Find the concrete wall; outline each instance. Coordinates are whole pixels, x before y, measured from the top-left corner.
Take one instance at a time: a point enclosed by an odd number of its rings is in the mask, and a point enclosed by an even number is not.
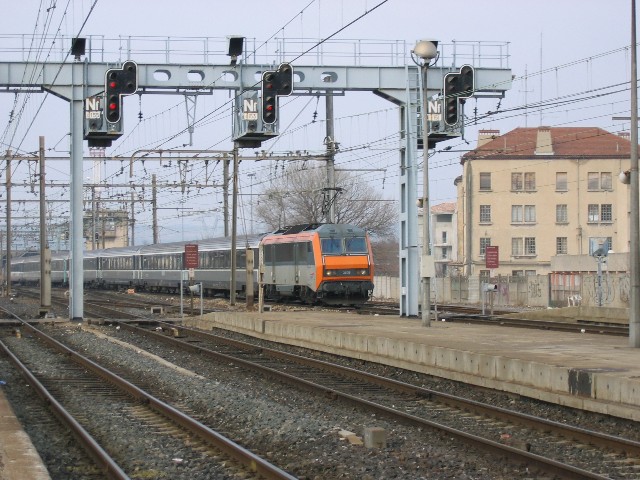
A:
[[[603,307],[623,309],[629,308],[630,277],[628,273],[604,272],[600,278],[597,274],[576,272],[563,274],[535,275],[523,277],[511,277],[501,276],[490,280],[498,286],[496,293],[492,293],[494,307],[527,307],[540,308],[578,306],[589,307]],[[457,277],[431,278],[431,289],[432,301],[439,303],[466,304],[481,305],[483,300],[482,288],[485,280],[477,276]],[[375,284],[374,295],[375,300],[399,301],[399,278],[378,276],[374,280]]]

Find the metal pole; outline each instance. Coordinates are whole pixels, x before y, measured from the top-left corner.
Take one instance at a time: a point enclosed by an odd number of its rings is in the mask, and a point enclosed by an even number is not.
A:
[[[11,259],[12,237],[11,212],[11,153],[7,151],[6,164],[6,226],[7,230],[6,235],[6,295],[8,298],[11,294]]]
[[[153,227],[152,225],[153,237],[153,243],[155,244],[159,243],[159,234],[157,212],[157,193],[156,174],[152,174],[152,219]]]
[[[135,244],[135,196],[133,192],[131,192],[131,231],[130,246],[134,246]]]
[[[335,142],[333,98],[331,91],[327,91],[326,98],[326,144],[327,166],[327,186],[330,199],[336,193],[335,172]],[[335,201],[330,201],[327,219],[328,223],[336,223],[335,208]]]
[[[91,186],[92,194],[92,221],[91,234],[92,238],[91,240],[92,250],[95,250],[97,247],[96,241],[97,227],[97,218],[96,195],[96,186]]]
[[[227,237],[229,236],[229,207],[228,203],[229,191],[229,166],[230,160],[226,156],[223,162],[223,208],[224,230],[224,236]],[[234,154],[234,159],[238,155]]]
[[[640,236],[640,211],[639,198],[640,200],[638,169],[638,110],[637,87],[637,58],[636,35],[636,7],[635,0],[631,0],[631,10],[631,78],[630,82],[631,98],[631,113],[630,136],[631,148],[630,187],[630,283],[629,336],[629,345],[636,348],[640,347]]]
[[[44,317],[49,311],[51,307],[51,260],[48,242],[47,243],[46,221],[45,175],[45,141],[43,136],[39,136],[39,184],[40,206],[40,258],[42,259],[40,267],[41,273],[40,277],[41,303],[39,313]]]
[[[429,140],[428,102],[428,95],[427,76],[429,60],[425,60],[422,66],[423,77],[422,106],[423,148],[423,196],[422,200],[423,212],[423,230],[422,275],[423,296],[422,303],[422,326],[430,327],[430,278],[428,269],[431,267],[425,263],[430,261],[430,253],[429,196],[429,181],[428,162]]]
[[[237,246],[236,242],[237,230],[237,208],[238,186],[238,146],[237,142],[234,142],[233,157],[233,182],[232,205],[232,222],[231,245],[231,268],[230,291],[230,305],[235,305],[236,295],[236,254]]]
[[[597,269],[597,299],[598,307],[602,307],[602,294],[603,296],[602,287],[602,257],[598,255],[597,260],[598,264]]]
[[[83,322],[84,273],[83,268],[83,251],[84,247],[83,228],[83,151],[84,93],[85,64],[75,63],[72,70],[72,81],[73,87],[70,101],[71,135],[71,198],[70,227],[71,254],[70,302],[69,314],[71,322]]]

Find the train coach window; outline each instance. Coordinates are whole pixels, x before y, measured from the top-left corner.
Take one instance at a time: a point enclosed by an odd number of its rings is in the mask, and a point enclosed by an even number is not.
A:
[[[346,252],[349,253],[367,253],[367,248],[366,241],[364,237],[355,237],[351,238],[345,238]]]
[[[273,260],[273,246],[271,245],[267,245],[263,246],[263,263],[268,264],[270,264]]]
[[[343,253],[342,244],[342,239],[338,238],[326,238],[321,240],[321,248],[323,254],[339,254]]]
[[[293,244],[289,243],[284,244],[278,244],[274,245],[275,249],[275,259],[276,263],[280,264],[285,263],[293,263],[294,257],[294,251]]]
[[[299,263],[310,264],[314,264],[312,246],[311,242],[299,242],[295,244],[295,249],[296,261]]]
[[[246,251],[242,250],[238,250],[236,253],[236,257],[237,267],[240,268],[246,268]]]

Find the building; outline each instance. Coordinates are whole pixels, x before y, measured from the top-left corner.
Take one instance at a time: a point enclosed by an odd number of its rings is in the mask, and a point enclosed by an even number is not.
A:
[[[83,218],[83,230],[86,241],[85,248],[90,250],[119,247],[124,247],[129,245],[129,228],[130,220],[127,212],[120,210],[101,210],[96,211],[94,215],[90,212],[86,213]]]
[[[458,251],[457,246],[457,239],[458,233],[457,206],[457,202],[445,202],[430,207],[431,214],[430,221],[431,255],[433,259],[436,277],[444,277],[461,273],[456,263]],[[418,230],[419,244],[422,252],[424,243],[423,240],[423,208],[418,207]]]
[[[458,269],[451,269],[450,264],[457,261],[457,204],[454,202],[447,202],[431,206],[431,225],[432,255],[434,260],[436,277],[444,277],[458,272]]]
[[[466,275],[530,275],[551,273],[551,257],[566,255],[592,255],[604,252],[629,252],[629,188],[617,180],[620,173],[630,168],[630,143],[628,135],[616,135],[596,127],[533,128],[518,128],[502,135],[496,130],[480,130],[477,148],[462,156],[463,174],[456,179],[458,197],[458,259]],[[489,245],[498,247],[499,266],[490,271],[486,268],[485,251]]]

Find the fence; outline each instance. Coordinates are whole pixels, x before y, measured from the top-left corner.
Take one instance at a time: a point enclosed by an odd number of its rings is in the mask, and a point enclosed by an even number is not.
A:
[[[628,273],[619,272],[600,275],[589,273],[554,273],[547,275],[517,276],[502,276],[489,279],[484,277],[472,276],[459,276],[439,278],[431,278],[431,290],[432,300],[439,303],[466,304],[482,304],[483,283],[493,283],[498,287],[493,294],[493,307],[536,307],[540,308],[572,306],[599,306],[617,308],[629,308],[630,277]],[[397,277],[376,276],[374,280],[374,296],[375,300],[399,301],[400,282]]]

